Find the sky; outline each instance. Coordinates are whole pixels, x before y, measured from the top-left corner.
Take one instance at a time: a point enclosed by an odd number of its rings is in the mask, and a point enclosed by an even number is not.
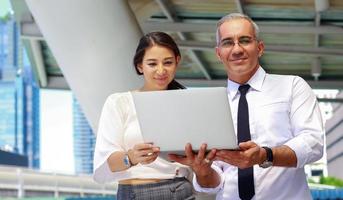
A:
[[[0,17],[2,17],[6,15],[9,11],[11,11],[10,7],[11,8],[9,0],[0,0]]]

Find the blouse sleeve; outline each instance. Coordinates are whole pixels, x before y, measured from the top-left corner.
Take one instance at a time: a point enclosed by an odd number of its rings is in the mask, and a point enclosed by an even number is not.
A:
[[[124,151],[123,144],[123,129],[125,121],[124,111],[125,105],[122,100],[119,94],[113,94],[107,98],[103,107],[99,122],[97,135],[95,148],[94,153],[94,160],[93,164],[94,172],[93,177],[95,181],[101,183],[112,182],[116,180],[116,173],[112,172],[109,167],[107,161],[108,157],[114,152],[119,151]]]

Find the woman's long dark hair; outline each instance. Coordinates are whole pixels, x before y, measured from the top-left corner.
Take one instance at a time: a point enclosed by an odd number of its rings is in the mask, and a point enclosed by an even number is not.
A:
[[[135,67],[136,71],[138,75],[142,75],[144,73],[141,73],[138,69],[138,65],[142,63],[143,62],[143,58],[145,54],[145,50],[150,47],[156,44],[167,48],[173,51],[175,58],[180,57],[181,59],[181,54],[179,49],[172,37],[167,34],[163,32],[150,32],[141,38],[137,47],[135,55],[133,59],[133,63]],[[178,89],[185,89],[185,87],[173,79],[168,85],[167,89],[169,90]]]

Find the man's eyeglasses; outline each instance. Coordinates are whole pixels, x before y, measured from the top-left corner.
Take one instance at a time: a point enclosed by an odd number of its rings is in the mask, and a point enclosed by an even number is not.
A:
[[[225,48],[233,48],[235,45],[237,43],[242,47],[248,46],[249,45],[253,43],[256,39],[251,37],[245,36],[238,38],[238,42],[233,41],[235,40],[229,38],[227,39],[222,40],[220,43],[220,47]]]

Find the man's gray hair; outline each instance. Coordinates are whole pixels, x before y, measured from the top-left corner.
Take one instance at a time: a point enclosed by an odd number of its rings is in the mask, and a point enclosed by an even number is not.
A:
[[[219,29],[221,25],[225,22],[230,21],[236,19],[245,19],[249,21],[252,25],[254,30],[256,39],[259,40],[259,28],[257,24],[248,16],[240,13],[232,13],[223,17],[217,22],[216,37],[217,46],[219,46],[220,42],[220,36]]]

